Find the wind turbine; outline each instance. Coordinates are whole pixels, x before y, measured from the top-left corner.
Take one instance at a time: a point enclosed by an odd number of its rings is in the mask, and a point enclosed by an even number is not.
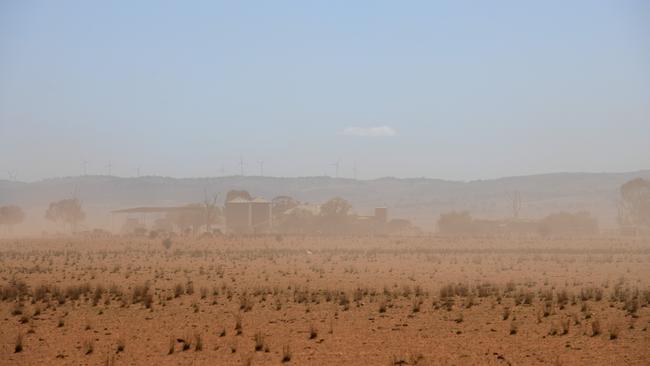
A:
[[[106,166],[108,174],[108,176],[111,176],[112,170],[113,165],[112,164],[110,160]]]
[[[340,159],[335,162],[331,164],[331,165],[335,167],[335,177],[338,178],[339,176]]]
[[[519,190],[515,190],[512,194],[511,197],[513,213],[513,218],[518,221],[520,213],[522,205],[522,200],[521,195]]]
[[[8,171],[9,180],[12,181],[16,181],[16,177],[17,173],[15,170],[12,170]]]
[[[87,171],[88,163],[90,163],[86,160],[83,160],[82,162],[83,170],[83,175],[85,176],[87,175]]]
[[[243,176],[244,176],[244,162],[243,157],[240,153],[240,158],[239,162],[240,168],[240,175]]]
[[[264,162],[265,161],[262,160],[258,161],[258,162],[260,169],[260,176],[264,176]]]
[[[357,180],[357,173],[358,173],[357,169],[357,165],[356,160],[353,165],[353,179],[356,180]]]

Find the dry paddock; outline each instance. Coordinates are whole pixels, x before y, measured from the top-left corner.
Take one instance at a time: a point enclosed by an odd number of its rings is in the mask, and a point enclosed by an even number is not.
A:
[[[175,239],[167,250],[158,239],[134,238],[57,238],[5,239],[0,241],[0,364],[105,365],[179,364],[184,365],[253,365],[262,364],[315,365],[470,365],[483,364],[542,365],[647,365],[650,358],[650,240],[641,238],[544,238],[342,237],[270,237]]]

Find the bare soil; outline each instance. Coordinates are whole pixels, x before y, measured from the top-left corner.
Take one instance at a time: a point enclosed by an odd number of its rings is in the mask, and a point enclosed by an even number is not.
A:
[[[650,240],[637,238],[525,239],[497,238],[383,237],[265,237],[242,238],[173,238],[171,248],[165,250],[159,238],[65,238],[0,240],[0,365],[141,365],[145,364],[218,365],[280,364],[307,365],[509,365],[648,365],[650,361]]]

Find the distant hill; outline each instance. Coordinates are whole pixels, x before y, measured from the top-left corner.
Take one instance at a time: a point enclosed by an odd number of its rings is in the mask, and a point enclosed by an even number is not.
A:
[[[240,176],[205,178],[184,178],[150,177],[128,178],[109,176],[85,176],[50,179],[29,183],[0,180],[0,205],[15,204],[23,207],[27,213],[27,222],[19,230],[54,230],[54,226],[44,221],[43,212],[50,202],[75,195],[82,200],[88,214],[87,227],[109,228],[116,225],[115,218],[111,218],[110,211],[129,207],[154,205],[171,206],[203,201],[205,190],[211,195],[218,192],[221,201],[229,189],[246,189],[253,195],[270,199],[278,195],[288,195],[305,202],[321,202],[337,195],[350,201],[359,214],[369,214],[375,206],[388,206],[390,216],[410,219],[425,230],[433,230],[439,214],[452,210],[470,210],[475,217],[494,218],[510,217],[512,213],[510,197],[515,190],[519,191],[523,201],[521,213],[522,218],[537,218],[556,211],[589,211],[599,219],[602,228],[613,227],[617,213],[618,188],[625,182],[637,177],[650,178],[650,170],[622,173],[559,173],[513,177],[465,182],[423,178],[358,180],[324,177],[282,178],[278,177]]]

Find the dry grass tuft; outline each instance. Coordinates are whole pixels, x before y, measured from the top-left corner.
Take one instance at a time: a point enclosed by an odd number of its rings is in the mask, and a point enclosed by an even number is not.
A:
[[[518,326],[517,324],[513,319],[510,324],[510,328],[509,333],[511,335],[516,335],[518,331]]]
[[[125,348],[125,342],[123,338],[119,338],[117,341],[116,346],[116,353],[124,352]]]
[[[597,336],[602,333],[600,323],[598,319],[594,319],[591,325],[592,331],[592,336]]]
[[[94,340],[90,338],[84,341],[82,349],[84,355],[88,355],[94,352]]]
[[[609,324],[608,328],[609,338],[610,340],[614,340],[618,338],[619,336],[620,328],[618,324],[613,322]]]
[[[291,350],[289,345],[284,345],[282,349],[282,355],[281,362],[284,363],[291,361],[292,355]]]
[[[24,337],[22,333],[18,333],[15,340],[15,346],[14,351],[15,353],[19,353],[23,351],[23,339]]]
[[[170,337],[169,339],[168,350],[168,355],[170,355],[174,353],[175,351],[175,341],[174,337]]]
[[[254,347],[255,351],[262,351],[265,347],[265,341],[263,333],[259,331],[254,335],[253,339],[255,344]]]

